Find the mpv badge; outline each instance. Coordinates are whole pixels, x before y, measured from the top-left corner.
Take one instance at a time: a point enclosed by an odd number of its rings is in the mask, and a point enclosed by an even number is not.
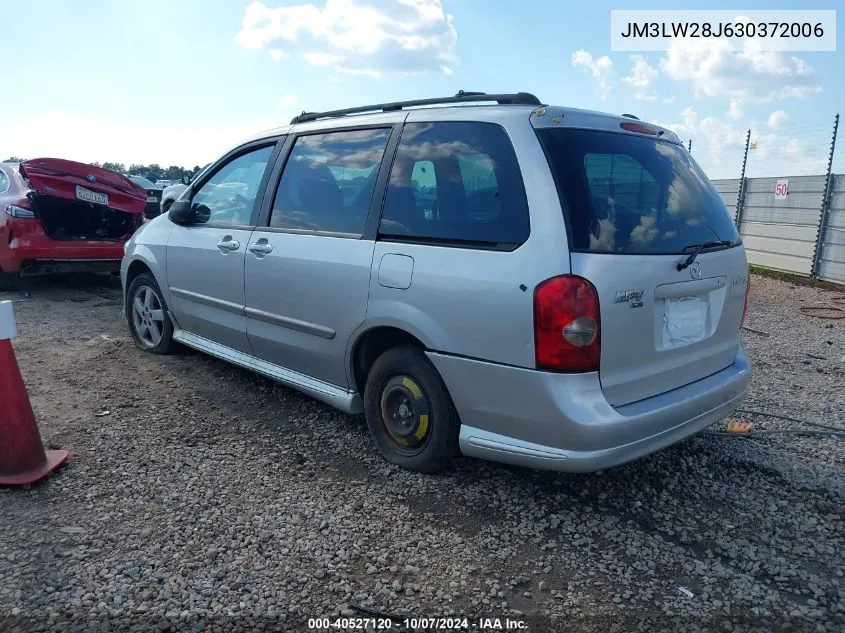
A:
[[[701,266],[699,262],[693,262],[689,268],[690,274],[693,279],[699,279],[701,276]]]
[[[629,308],[637,308],[642,307],[643,304],[642,299],[644,292],[643,288],[639,290],[635,290],[617,291],[615,295],[614,303],[629,303]]]
[[[86,175],[86,180],[90,183],[95,183],[97,179],[96,178],[96,177],[92,175],[88,175],[87,177]]]

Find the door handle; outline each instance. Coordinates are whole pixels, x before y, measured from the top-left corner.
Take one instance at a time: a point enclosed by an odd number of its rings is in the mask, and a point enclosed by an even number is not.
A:
[[[224,252],[229,252],[234,251],[239,249],[240,244],[237,240],[233,240],[231,236],[227,236],[217,243],[217,247]]]
[[[248,247],[248,250],[256,255],[256,256],[261,257],[270,253],[273,249],[272,245],[267,242],[265,238],[260,238],[262,239],[254,243]]]

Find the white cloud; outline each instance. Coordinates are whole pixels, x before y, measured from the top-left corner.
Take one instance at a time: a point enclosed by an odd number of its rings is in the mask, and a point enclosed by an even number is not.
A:
[[[737,119],[743,116],[743,110],[742,105],[740,101],[736,99],[731,99],[727,115],[732,118]]]
[[[660,62],[661,69],[670,77],[678,81],[688,81],[692,83],[696,96],[719,97],[748,102],[762,103],[785,98],[803,98],[822,90],[820,80],[811,67],[802,59],[777,52],[756,50],[752,41],[745,41],[743,50],[737,51],[724,39],[705,42],[688,39],[674,39],[670,44],[666,55]]]
[[[343,58],[340,56],[329,53],[316,51],[302,53],[302,58],[306,60],[311,65],[320,67],[331,66],[340,62]]]
[[[282,49],[274,48],[269,51],[270,58],[276,61],[281,61],[285,59],[287,55]]]
[[[649,93],[649,88],[659,74],[658,69],[650,65],[642,55],[632,55],[631,58],[634,63],[631,74],[622,78],[622,81],[630,85],[634,90],[634,99],[638,100],[655,101],[657,96]]]
[[[597,58],[593,58],[592,54],[584,50],[579,50],[571,55],[571,62],[574,67],[582,67],[587,71],[591,72],[592,76],[596,79],[601,91],[600,99],[604,100],[609,94],[611,89],[610,84],[613,72],[613,61],[607,56],[602,56]]]
[[[281,98],[279,103],[280,107],[285,108],[290,108],[296,105],[297,101],[297,97],[294,95],[286,95]]]
[[[788,114],[783,110],[777,110],[771,114],[767,122],[769,127],[774,129],[778,129],[782,128],[789,118]]]
[[[773,113],[765,125],[760,125],[755,121],[739,122],[712,116],[700,117],[698,112],[690,106],[684,109],[679,116],[679,121],[672,123],[654,122],[670,129],[684,139],[692,138],[692,153],[710,178],[737,178],[740,174],[748,130],[751,129],[750,140],[756,144],[756,148],[749,151],[746,173],[747,177],[822,174],[826,166],[827,151],[819,136],[794,135],[790,127],[782,125],[787,121],[786,114],[780,110]]]
[[[254,1],[246,7],[241,28],[234,41],[248,49],[258,50],[275,43],[270,56],[279,55],[275,51],[300,54],[309,64],[348,73],[378,77],[388,73],[416,74],[428,72],[450,72],[457,61],[454,51],[457,40],[457,33],[452,23],[452,16],[444,11],[441,0],[326,0],[323,6],[308,4],[272,8],[259,1]]]
[[[698,123],[698,114],[692,106],[687,106],[681,113],[685,126],[694,131],[697,129]]]
[[[671,104],[675,103],[676,99],[675,95],[670,95],[662,100],[662,103],[667,104]]]
[[[62,111],[54,110],[12,121],[0,119],[0,127],[4,132],[0,139],[0,154],[4,157],[13,155],[28,158],[41,156],[64,158],[85,162],[113,162],[190,166],[204,164],[219,157],[227,150],[246,138],[262,131],[287,124],[288,119],[269,120],[259,119],[201,125],[176,122],[169,124],[148,123],[117,118],[110,119]]]

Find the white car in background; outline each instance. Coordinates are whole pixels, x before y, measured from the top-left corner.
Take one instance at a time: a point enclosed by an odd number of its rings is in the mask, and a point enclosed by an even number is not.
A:
[[[191,176],[183,176],[181,181],[167,187],[163,189],[161,200],[161,214],[167,213],[172,203],[180,197],[190,183],[206,170],[209,165],[208,164]]]

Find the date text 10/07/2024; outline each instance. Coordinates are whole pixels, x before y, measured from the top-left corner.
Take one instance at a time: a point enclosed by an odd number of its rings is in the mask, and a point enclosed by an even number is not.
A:
[[[524,621],[507,618],[409,618],[341,617],[339,618],[309,618],[307,626],[310,631],[370,631],[394,630],[401,631],[405,630],[440,631],[476,631],[480,632],[495,631],[527,631],[527,625]]]

